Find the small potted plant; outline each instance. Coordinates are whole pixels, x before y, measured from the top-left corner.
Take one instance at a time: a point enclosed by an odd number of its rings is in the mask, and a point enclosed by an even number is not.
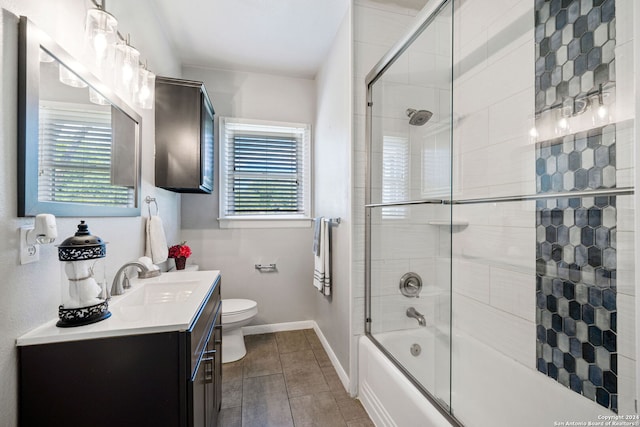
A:
[[[185,240],[179,244],[171,246],[168,254],[169,258],[174,258],[175,264],[177,270],[181,270],[185,269],[186,260],[192,253],[191,248],[187,245]]]

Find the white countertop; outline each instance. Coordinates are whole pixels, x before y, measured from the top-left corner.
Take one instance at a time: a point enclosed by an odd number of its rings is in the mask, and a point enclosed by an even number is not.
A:
[[[41,344],[140,334],[187,330],[197,315],[204,300],[211,291],[219,275],[219,270],[211,271],[182,271],[163,273],[158,277],[147,279],[131,279],[132,287],[119,296],[113,296],[109,302],[109,311],[113,314],[107,319],[85,326],[62,328],[56,326],[57,318],[40,326],[17,339],[17,346]]]

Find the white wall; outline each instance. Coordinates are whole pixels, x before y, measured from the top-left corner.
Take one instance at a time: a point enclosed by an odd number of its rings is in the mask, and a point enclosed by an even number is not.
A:
[[[350,371],[350,333],[351,297],[351,195],[352,191],[351,100],[351,17],[349,9],[344,18],[327,57],[316,78],[317,90],[317,112],[314,139],[314,194],[315,216],[336,217],[342,218],[339,226],[332,226],[332,295],[328,298],[317,292],[313,295],[316,313],[315,319],[346,373]]]
[[[18,15],[25,15],[51,36],[72,55],[80,57],[82,50],[82,38],[86,11],[91,2],[80,0],[61,0],[54,2],[43,0],[0,0],[2,11],[0,26],[0,139],[0,186],[3,190],[0,195],[0,273],[3,277],[0,304],[0,323],[2,330],[0,337],[0,381],[3,385],[0,391],[0,426],[17,426],[17,353],[14,339],[41,324],[57,317],[57,307],[60,302],[60,271],[56,248],[52,246],[42,247],[39,263],[20,265],[18,251],[18,227],[33,223],[32,219],[17,217],[17,48]],[[136,2],[135,8],[124,0],[113,0],[107,3],[111,11],[120,19],[122,31],[131,34],[132,41],[138,46],[154,71],[174,76],[181,70],[154,19],[147,16],[148,1]],[[107,255],[108,273],[111,277],[119,266],[142,255],[144,250],[143,229],[144,217],[128,218],[86,218],[91,231],[108,242]],[[179,195],[153,188],[153,112],[140,110],[142,117],[142,195],[157,197],[165,220],[165,230],[171,240],[178,239],[180,218]],[[80,218],[58,218],[59,240],[72,235]],[[143,205],[143,216],[147,209]]]
[[[257,301],[259,313],[253,324],[268,324],[314,319],[316,290],[312,287],[313,261],[311,250],[312,234],[311,221],[308,228],[220,229],[218,224],[219,170],[219,143],[215,145],[216,172],[215,187],[211,195],[182,195],[182,227],[181,238],[187,241],[194,253],[189,262],[197,264],[203,269],[219,269],[222,273],[222,298],[248,298]],[[314,80],[283,77],[263,74],[185,67],[182,74],[186,78],[204,82],[217,116],[224,116],[289,122],[314,123],[316,99]],[[259,273],[253,266],[258,263],[277,263],[277,273]]]

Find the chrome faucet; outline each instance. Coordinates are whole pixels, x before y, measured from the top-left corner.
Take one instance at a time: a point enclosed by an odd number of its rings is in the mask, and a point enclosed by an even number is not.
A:
[[[125,264],[118,270],[114,278],[111,290],[111,295],[120,295],[124,293],[124,289],[131,288],[128,278],[126,275],[125,270],[130,267],[136,267],[139,272],[138,277],[143,279],[148,278],[159,276],[161,274],[160,270],[150,270],[147,266],[142,263],[137,261],[133,261]],[[120,277],[124,275],[124,280]]]
[[[419,325],[422,326],[426,326],[426,321],[423,315],[417,311],[414,307],[411,307],[406,310],[406,316],[409,317],[417,319]]]

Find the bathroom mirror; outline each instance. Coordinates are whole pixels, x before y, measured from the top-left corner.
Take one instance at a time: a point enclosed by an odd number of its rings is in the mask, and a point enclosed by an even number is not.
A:
[[[18,155],[18,216],[32,216],[44,212],[62,216],[140,216],[140,134],[141,118],[136,112],[26,17],[20,17],[18,87],[19,92]]]

